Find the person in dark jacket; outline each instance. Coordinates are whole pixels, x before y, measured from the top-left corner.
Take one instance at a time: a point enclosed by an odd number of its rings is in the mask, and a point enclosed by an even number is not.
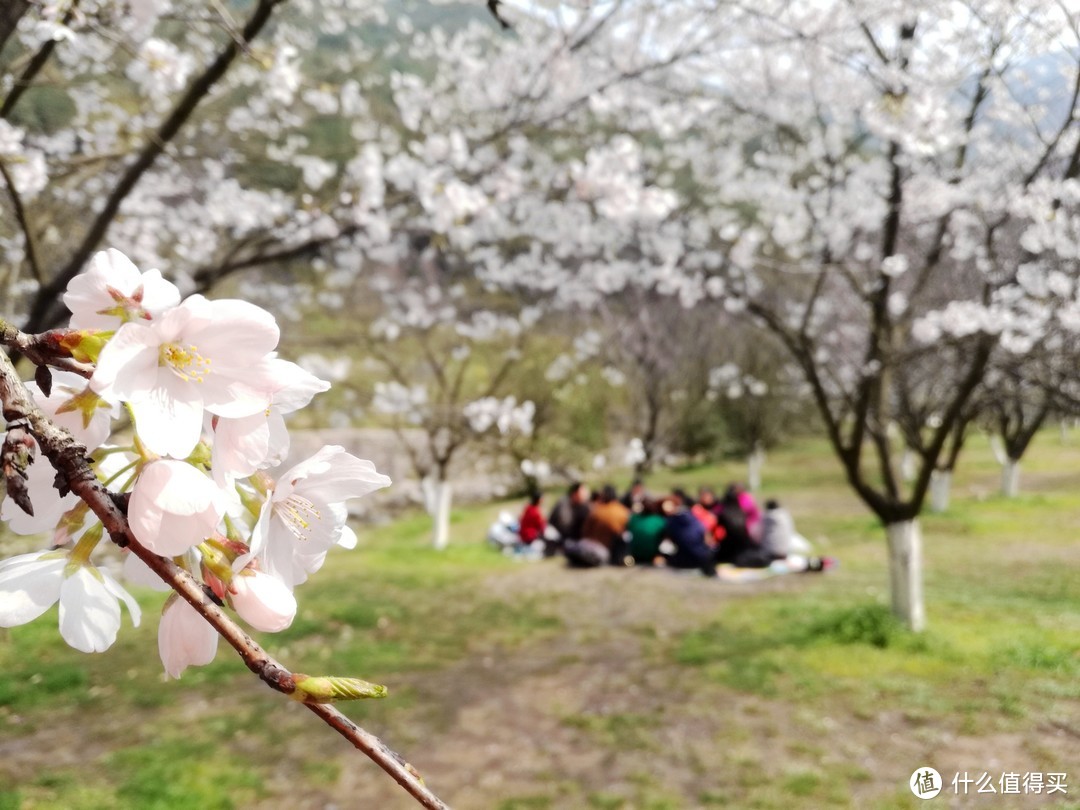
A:
[[[699,568],[706,576],[715,577],[716,573],[712,549],[706,544],[704,527],[686,506],[683,496],[679,494],[674,494],[665,500],[662,507],[666,518],[664,537],[675,545],[675,551],[667,559],[668,564],[675,568]]]
[[[643,482],[640,478],[635,478],[620,500],[625,507],[633,512],[640,512],[643,508],[645,503],[648,498]]]
[[[767,567],[772,560],[771,556],[757,543],[752,539],[747,528],[747,517],[740,502],[738,490],[729,489],[722,500],[718,520],[724,532],[723,538],[715,552],[716,563],[730,563],[738,567],[753,568]]]
[[[568,488],[567,492],[554,506],[548,518],[548,524],[558,532],[561,542],[580,539],[583,525],[589,514],[589,492],[587,487],[579,481],[575,481]]]

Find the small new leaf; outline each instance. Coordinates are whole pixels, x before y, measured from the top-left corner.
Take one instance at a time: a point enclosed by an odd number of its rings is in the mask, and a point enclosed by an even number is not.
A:
[[[291,697],[299,702],[324,704],[341,701],[385,698],[389,691],[385,686],[354,678],[327,676],[312,676],[296,673],[294,676],[296,688]]]

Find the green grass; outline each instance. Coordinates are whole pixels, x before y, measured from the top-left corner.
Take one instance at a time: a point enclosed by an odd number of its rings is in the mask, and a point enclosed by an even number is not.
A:
[[[986,444],[974,439],[947,514],[923,517],[928,631],[913,635],[890,616],[883,531],[849,493],[824,443],[810,441],[773,453],[766,468],[766,492],[791,506],[802,532],[842,563],[837,571],[746,585],[673,578],[658,572],[560,574],[552,564],[528,567],[492,553],[481,541],[487,525],[506,503],[455,509],[452,546],[442,553],[428,548],[428,518],[414,514],[377,528],[361,528],[358,550],[333,553],[322,571],[298,591],[301,612],[291,629],[261,639],[282,662],[307,672],[358,676],[390,685],[389,699],[346,706],[345,712],[423,763],[429,782],[456,806],[513,808],[730,806],[767,808],[848,806],[909,807],[906,774],[962,738],[966,758],[1000,759],[1003,768],[1069,771],[1080,704],[1080,590],[1075,583],[1080,506],[1080,450],[1046,433],[1024,466],[1029,493],[1009,502],[994,495],[997,472]],[[224,646],[211,666],[188,671],[179,683],[164,681],[154,650],[161,595],[140,591],[144,625],[133,629],[126,618],[117,644],[107,654],[85,657],[59,640],[55,609],[31,625],[0,631],[0,732],[21,758],[0,762],[0,808],[239,808],[315,796],[311,801],[348,806],[359,761],[301,709],[260,686]],[[656,473],[650,487],[721,485],[742,475],[741,464]],[[370,806],[410,806],[371,768]],[[555,589],[528,588],[533,573],[555,578]],[[644,617],[620,620],[640,599],[649,600]],[[1001,740],[1021,741],[1002,753]],[[495,767],[500,779],[479,778]]]

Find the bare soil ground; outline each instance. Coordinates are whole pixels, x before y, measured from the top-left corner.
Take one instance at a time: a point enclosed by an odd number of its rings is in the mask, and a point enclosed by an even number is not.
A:
[[[933,761],[941,771],[1041,770],[1049,748],[1055,761],[1080,763],[1080,737],[1073,722],[1040,725],[1019,733],[965,736],[946,718],[929,722],[889,708],[886,700],[873,713],[855,712],[828,697],[811,705],[734,690],[703,678],[697,669],[673,666],[666,656],[670,638],[702,625],[702,614],[739,610],[740,600],[750,593],[834,586],[829,576],[787,576],[750,584],[723,583],[661,571],[571,571],[552,561],[488,580],[489,590],[508,599],[539,595],[564,621],[566,630],[512,652],[498,647],[473,650],[461,664],[412,678],[406,686],[417,693],[416,708],[392,729],[372,728],[376,733],[391,734],[435,790],[455,808],[526,808],[743,806],[749,792],[774,780],[778,785],[774,806],[879,806],[903,796],[909,774],[920,764]],[[258,804],[265,808],[408,808],[415,805],[399,788],[371,767],[345,752],[334,755],[342,767],[337,782],[315,793],[297,797],[285,783],[269,787],[281,796]],[[856,788],[831,800],[784,798],[778,783],[825,766],[851,771]],[[1048,807],[1045,796],[1010,796],[1008,801],[970,806]]]

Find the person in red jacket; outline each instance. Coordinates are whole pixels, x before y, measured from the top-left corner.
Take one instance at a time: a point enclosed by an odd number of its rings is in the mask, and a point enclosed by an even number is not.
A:
[[[519,536],[523,544],[530,544],[538,539],[543,538],[547,524],[540,507],[543,496],[542,492],[535,492],[530,495],[529,502],[522,513],[519,523]]]

